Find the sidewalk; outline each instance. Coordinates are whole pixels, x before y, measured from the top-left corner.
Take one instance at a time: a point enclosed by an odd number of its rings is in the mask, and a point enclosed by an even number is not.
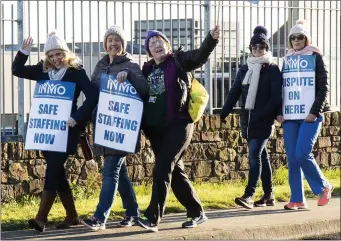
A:
[[[309,210],[291,211],[282,210],[285,203],[277,203],[276,207],[256,208],[252,210],[247,210],[240,208],[234,208],[216,211],[208,211],[207,214],[209,220],[196,228],[190,229],[185,229],[181,228],[181,224],[185,219],[184,214],[178,214],[166,215],[159,226],[159,232],[153,233],[147,231],[137,226],[126,228],[121,228],[117,226],[117,222],[108,222],[106,230],[95,232],[81,225],[65,230],[48,229],[43,233],[39,233],[33,230],[15,231],[1,233],[1,240],[8,240],[37,239],[43,240],[45,239],[62,240],[113,239],[121,240],[126,239],[213,239],[296,239],[340,232],[340,197],[334,197],[328,205],[324,207],[318,207],[316,200],[308,200]]]

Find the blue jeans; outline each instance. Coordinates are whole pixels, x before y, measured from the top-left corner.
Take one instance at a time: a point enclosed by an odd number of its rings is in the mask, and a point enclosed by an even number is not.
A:
[[[304,122],[303,120],[288,120],[283,123],[284,133],[284,143],[288,161],[289,177],[289,183],[291,191],[291,195],[290,202],[304,202],[304,193],[303,178],[302,171],[306,178],[314,194],[318,195],[328,186],[328,182],[321,171],[314,158],[311,152],[316,141],[322,125],[324,117],[320,115],[315,122],[311,123]]]
[[[102,186],[100,194],[99,201],[94,216],[94,217],[105,224],[110,214],[111,208],[113,202],[118,189],[122,199],[123,206],[126,210],[126,216],[139,216],[139,211],[138,206],[132,184],[129,178],[126,166],[124,162],[126,157],[118,156],[105,156],[104,163],[102,175]]]
[[[265,194],[269,194],[273,191],[272,176],[272,171],[267,151],[266,146],[268,139],[252,139],[248,141],[249,153],[249,172],[248,183],[244,195],[247,196],[253,196],[256,190],[257,184],[259,179],[261,177],[263,190]]]

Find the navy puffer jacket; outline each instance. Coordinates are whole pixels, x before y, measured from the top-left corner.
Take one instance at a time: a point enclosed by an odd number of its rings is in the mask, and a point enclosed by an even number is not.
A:
[[[259,83],[256,98],[254,110],[246,110],[245,105],[249,87],[249,85],[241,85],[248,70],[248,65],[242,65],[238,72],[237,76],[228,94],[220,116],[223,122],[231,112],[237,101],[241,98],[241,110],[240,119],[242,134],[243,138],[250,139],[258,138],[261,139],[269,138],[273,128],[274,120],[276,117],[276,113],[281,103],[282,95],[282,76],[277,64],[263,64],[261,69]]]

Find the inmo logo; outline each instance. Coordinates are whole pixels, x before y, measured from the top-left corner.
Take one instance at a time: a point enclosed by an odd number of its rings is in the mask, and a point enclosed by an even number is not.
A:
[[[306,68],[308,65],[308,61],[304,59],[300,59],[302,58],[299,56],[296,58],[286,58],[284,59],[286,67],[292,69]]]
[[[112,90],[122,92],[134,94],[137,94],[137,92],[135,88],[129,83],[123,82],[124,83],[119,83],[116,79],[112,80],[114,79],[109,78],[107,84],[107,89],[111,91]]]
[[[60,84],[55,84],[45,83],[39,86],[38,94],[51,94],[64,95],[66,91],[66,88]]]

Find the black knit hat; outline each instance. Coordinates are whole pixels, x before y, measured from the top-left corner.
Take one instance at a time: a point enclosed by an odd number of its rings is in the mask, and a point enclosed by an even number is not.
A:
[[[249,47],[249,48],[251,52],[251,46],[257,44],[265,44],[267,48],[267,52],[270,48],[269,40],[267,36],[268,31],[267,30],[264,26],[258,26],[254,29],[253,34],[254,34],[251,39]]]

